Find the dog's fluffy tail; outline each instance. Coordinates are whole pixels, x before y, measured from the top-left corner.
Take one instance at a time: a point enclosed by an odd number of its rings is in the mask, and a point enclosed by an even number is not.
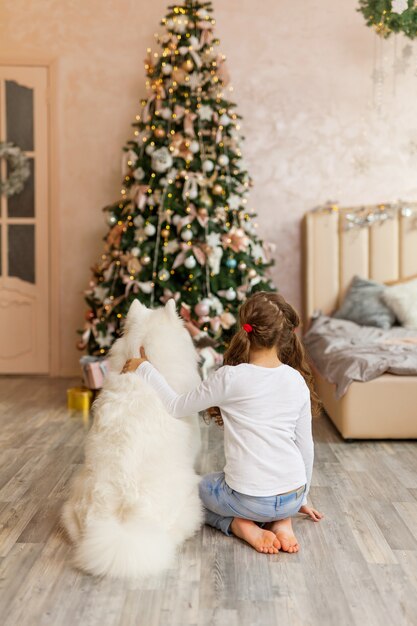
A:
[[[75,550],[75,564],[82,570],[95,575],[132,579],[159,573],[169,568],[172,563],[175,553],[175,545],[168,533],[146,521],[141,520],[122,522],[111,518],[100,520],[90,520]]]

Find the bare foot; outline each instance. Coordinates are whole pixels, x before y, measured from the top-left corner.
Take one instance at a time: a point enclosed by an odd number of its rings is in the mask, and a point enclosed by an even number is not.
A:
[[[231,529],[234,535],[244,540],[259,552],[273,554],[277,554],[280,547],[279,541],[274,533],[268,530],[264,530],[251,521],[240,518],[234,518],[231,525]]]
[[[299,549],[299,545],[293,531],[291,518],[287,518],[287,519],[275,521],[268,526],[269,530],[273,532],[276,536],[281,546],[281,550],[291,553],[296,553]]]

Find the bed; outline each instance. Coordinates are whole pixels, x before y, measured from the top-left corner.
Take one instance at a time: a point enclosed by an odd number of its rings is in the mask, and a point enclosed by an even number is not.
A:
[[[304,287],[303,310],[304,329],[308,330],[312,317],[319,311],[328,316],[339,306],[352,279],[356,275],[386,283],[390,283],[415,276],[417,272],[417,215],[412,211],[395,211],[386,221],[378,221],[367,227],[350,227],[347,221],[354,213],[355,209],[339,209],[329,207],[307,213],[303,222],[303,283]],[[327,414],[345,439],[400,439],[417,438],[417,376],[391,374],[387,373],[367,382],[352,382],[344,395],[337,397],[335,384],[328,381],[314,368],[317,389]],[[361,210],[366,213],[366,207]]]

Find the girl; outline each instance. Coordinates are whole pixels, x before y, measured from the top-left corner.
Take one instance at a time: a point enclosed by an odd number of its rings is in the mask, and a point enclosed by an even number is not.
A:
[[[298,551],[299,546],[292,528],[291,517],[299,511],[306,514],[315,521],[319,521],[324,515],[306,505],[313,465],[312,410],[317,411],[319,403],[313,388],[311,372],[306,362],[302,345],[294,331],[299,323],[298,315],[279,293],[257,292],[243,303],[239,310],[240,329],[233,338],[224,356],[224,365],[189,393],[178,395],[146,358],[142,347],[140,359],[129,359],[122,372],[136,371],[156,390],[169,413],[178,418],[215,406],[219,406],[224,423],[224,446],[226,462],[224,471],[204,476],[200,484],[200,496],[205,508],[206,523],[220,530],[228,536],[232,534],[244,540],[261,553],[277,553],[279,549],[292,553]]]

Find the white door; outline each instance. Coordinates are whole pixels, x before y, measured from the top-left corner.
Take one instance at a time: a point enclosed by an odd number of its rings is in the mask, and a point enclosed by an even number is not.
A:
[[[14,143],[21,148],[30,159],[31,175],[21,193],[10,197],[1,196],[0,225],[0,373],[49,373],[49,279],[48,204],[47,69],[43,67],[0,66],[0,140]],[[3,159],[1,165],[1,177],[6,176],[6,164]]]

